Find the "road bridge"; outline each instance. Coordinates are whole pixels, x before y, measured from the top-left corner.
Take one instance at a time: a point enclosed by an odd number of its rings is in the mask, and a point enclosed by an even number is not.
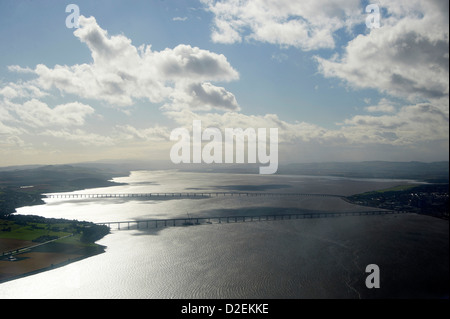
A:
[[[145,229],[171,227],[199,225],[206,224],[213,224],[247,222],[264,221],[289,220],[298,219],[331,218],[335,218],[349,216],[388,215],[410,213],[406,211],[373,210],[375,211],[340,212],[316,212],[308,213],[286,214],[247,215],[218,216],[210,217],[192,217],[168,219],[153,219],[141,220],[119,221],[114,221],[95,223],[99,225],[105,225],[113,229],[119,230],[128,229]]]

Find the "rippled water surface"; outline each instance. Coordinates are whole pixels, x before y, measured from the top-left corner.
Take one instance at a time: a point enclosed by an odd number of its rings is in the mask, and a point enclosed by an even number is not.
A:
[[[448,297],[448,288],[442,288],[442,282],[448,282],[448,222],[433,218],[411,214],[404,215],[345,217],[329,219],[289,220],[214,224],[156,229],[115,230],[97,243],[107,246],[105,253],[46,272],[0,284],[0,298],[356,298],[389,297]],[[45,205],[20,208],[19,213],[99,222],[173,218],[182,217],[222,216],[310,212],[362,211],[368,208],[350,204],[337,197],[280,196],[264,197],[230,196],[214,196],[210,198],[153,200],[132,198],[83,199],[71,198],[47,199]],[[116,180],[127,185],[84,190],[74,193],[226,192],[304,193],[346,195],[398,185],[406,181],[349,179],[326,177],[240,175],[225,174],[185,173],[173,171],[140,171]],[[367,289],[364,283],[366,277],[365,266],[373,263],[379,265],[382,285],[381,289]]]

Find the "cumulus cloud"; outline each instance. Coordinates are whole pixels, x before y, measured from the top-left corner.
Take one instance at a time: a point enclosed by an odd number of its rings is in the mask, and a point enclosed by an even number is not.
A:
[[[239,107],[235,97],[233,94],[227,91],[222,87],[217,87],[209,83],[204,83],[200,84],[194,84],[190,86],[191,91],[192,90],[195,101],[196,100],[195,104],[200,105],[206,105],[214,107],[235,110],[239,110]]]
[[[149,59],[149,64],[155,67],[160,75],[167,81],[188,80],[197,82],[208,81],[229,81],[238,79],[239,76],[237,71],[233,69],[223,54],[218,54],[187,45],[180,44],[173,49],[167,49],[157,52],[152,52],[149,47],[146,48],[144,58]]]
[[[9,66],[10,71],[22,74],[34,74],[36,78],[26,82],[0,84],[0,133],[2,146],[26,146],[28,136],[42,136],[92,147],[132,145],[137,147],[166,143],[171,129],[163,126],[140,128],[127,124],[113,125],[106,134],[88,131],[85,124],[96,112],[90,105],[76,101],[50,106],[41,99],[58,90],[65,96],[103,101],[114,107],[125,108],[140,100],[161,104],[163,113],[177,125],[190,128],[194,119],[201,119],[203,127],[232,128],[278,128],[280,144],[288,151],[302,146],[301,154],[334,147],[356,160],[360,149],[418,148],[428,145],[448,145],[448,106],[448,1],[407,1],[400,0],[385,5],[388,15],[382,19],[382,27],[357,36],[343,47],[343,53],[335,55],[331,58],[315,57],[319,71],[323,76],[338,78],[354,89],[371,88],[390,95],[371,105],[368,99],[362,113],[350,116],[331,128],[305,122],[282,120],[277,114],[255,115],[243,114],[235,96],[224,87],[223,83],[239,79],[239,73],[233,68],[224,55],[182,44],[159,51],[153,51],[150,45],[134,46],[125,35],[111,35],[99,26],[94,18],[79,17],[80,27],[73,34],[90,49],[92,58],[91,63],[49,66],[39,64],[34,68]],[[364,22],[365,15],[361,13],[360,2],[355,0],[297,2],[288,0],[276,1],[259,0],[249,1],[226,0],[222,1],[204,0],[206,8],[214,14],[212,41],[224,43],[234,43],[244,41],[259,41],[282,46],[291,46],[305,51],[336,47],[335,32]],[[276,55],[274,59],[284,60],[285,55]]]
[[[163,109],[168,110],[173,110],[190,109],[198,111],[209,111],[213,109],[228,111],[239,111],[240,108],[234,95],[222,87],[218,87],[208,82],[198,83],[181,82],[177,84],[177,89],[173,96],[171,103],[164,105]]]
[[[9,100],[13,99],[30,98],[40,98],[50,95],[46,92],[41,90],[37,86],[27,82],[25,83],[16,83],[10,82],[0,88],[0,96],[1,96]]]
[[[90,106],[79,102],[73,102],[50,107],[45,103],[36,99],[32,99],[22,103],[15,103],[8,101],[4,101],[0,105],[0,136],[2,139],[1,145],[5,147],[8,146],[23,146],[27,143],[23,140],[32,140],[38,136],[49,138],[54,140],[65,141],[85,146],[116,146],[126,144],[130,141],[144,142],[168,140],[169,134],[168,128],[156,125],[156,126],[143,129],[138,129],[130,125],[117,125],[108,129],[107,134],[97,133],[86,130],[86,122],[87,118],[95,113],[94,109]]]
[[[22,103],[16,103],[6,100],[1,103],[1,108],[3,115],[2,120],[18,124],[20,128],[25,126],[37,128],[41,127],[58,126],[63,127],[80,126],[84,125],[86,117],[94,113],[94,109],[90,106],[82,103],[76,102],[61,104],[51,108],[45,103],[36,99],[32,99]]]
[[[448,126],[449,116],[448,112],[442,111],[442,105],[446,101],[435,101],[435,103],[422,103],[403,106],[397,111],[393,111],[388,115],[356,115],[345,120],[341,123],[337,123],[338,127],[333,129],[327,128],[311,123],[295,121],[294,122],[282,120],[275,114],[267,114],[263,116],[249,115],[234,112],[218,113],[205,113],[199,114],[188,110],[167,112],[166,115],[183,127],[190,128],[193,120],[202,120],[202,128],[211,127],[216,127],[222,130],[226,128],[278,128],[280,144],[293,145],[300,143],[311,143],[316,145],[367,147],[371,145],[388,145],[407,146],[416,144],[421,142],[442,141],[448,140]]]
[[[15,111],[22,124],[23,124],[33,127],[37,127],[60,126],[64,127],[79,126],[83,125],[87,116],[94,113],[94,110],[91,106],[76,102],[58,105],[51,109],[47,104],[35,99],[26,102],[22,105],[18,105],[15,107]]]
[[[448,114],[443,113],[435,106],[428,104],[417,104],[403,107],[397,114],[379,116],[357,115],[345,121],[342,130],[351,141],[359,141],[369,143],[374,143],[394,145],[414,145],[421,142],[440,141],[448,140]]]
[[[7,99],[0,102],[0,134],[3,140],[3,144],[10,144],[10,146],[22,146],[26,145],[25,140],[34,139],[36,136],[49,135],[45,132],[52,132],[52,136],[57,136],[63,138],[68,138],[70,134],[79,135],[75,134],[80,127],[85,125],[86,118],[95,113],[94,109],[90,106],[79,102],[74,102],[62,104],[52,107],[41,101],[33,98],[22,103],[13,102]]]
[[[187,128],[191,128],[194,120],[202,120],[202,128],[211,127],[217,128],[224,133],[224,128],[252,128],[256,129],[261,128],[278,128],[279,142],[286,144],[294,144],[300,141],[305,142],[317,142],[332,141],[338,138],[335,133],[317,125],[305,122],[288,122],[281,119],[276,114],[256,115],[248,115],[234,112],[218,113],[203,113],[199,114],[188,110],[174,111],[168,112],[165,114],[181,126]]]
[[[33,70],[28,67],[24,68],[20,66],[16,65],[11,65],[7,67],[9,71],[19,73],[33,73]]]
[[[353,87],[358,88],[373,88],[385,93],[410,100],[426,100],[448,96],[449,60],[448,48],[449,44],[448,23],[448,1],[396,1],[386,3],[386,8],[390,14],[384,21],[382,27],[378,29],[373,29],[367,34],[358,36],[348,43],[342,56],[337,56],[332,59],[327,59],[316,56],[320,72],[327,77],[335,77],[343,80]]]
[[[168,141],[170,134],[169,128],[157,125],[154,127],[152,127],[141,129],[136,128],[130,125],[117,125],[115,128],[119,134],[122,140],[128,140],[151,141]]]
[[[384,98],[382,98],[377,105],[373,105],[365,107],[365,110],[371,113],[378,113],[376,112],[383,113],[391,113],[395,112],[396,108],[395,109],[394,103],[390,102],[388,99]]]
[[[116,144],[116,142],[113,137],[94,133],[78,128],[74,130],[61,129],[59,130],[50,129],[44,130],[38,134],[42,136],[51,137],[67,141],[74,142],[81,145],[86,146],[112,146]]]
[[[101,28],[93,17],[86,18],[80,15],[79,23],[80,27],[73,34],[90,48],[93,61],[89,64],[77,64],[72,66],[58,65],[52,68],[39,63],[33,71],[38,77],[33,83],[40,88],[47,90],[55,88],[64,93],[73,94],[80,97],[104,101],[116,107],[129,106],[141,99],[154,103],[170,103],[180,94],[179,87],[184,88],[187,84],[198,87],[209,86],[205,82],[217,81],[226,82],[238,79],[240,75],[232,67],[224,55],[181,44],[172,49],[168,48],[161,51],[153,51],[150,45],[138,47],[133,46],[130,39],[122,35],[116,35],[110,36],[107,31]],[[230,95],[227,91],[215,96],[218,108],[222,108],[226,105],[230,105]],[[202,100],[193,95],[190,100],[185,100],[189,107],[197,107]],[[208,107],[217,107],[213,103]],[[17,71],[21,69],[11,68]],[[206,102],[212,102],[211,98]]]
[[[20,135],[23,133],[23,129],[19,128],[9,125],[6,124],[1,121],[0,122],[0,136],[1,136],[3,141],[15,137],[13,138],[18,138],[18,135]]]
[[[342,55],[336,55],[329,59],[315,56],[319,70],[324,76],[338,78],[354,89],[363,89],[370,88],[404,101],[402,107],[391,103],[386,97],[376,104],[364,108],[370,115],[359,114],[345,120],[341,125],[340,131],[350,142],[378,143],[388,145],[417,145],[421,143],[440,141],[448,142],[449,114],[448,96],[449,92],[449,62],[448,1],[418,1],[398,1],[382,3],[388,14],[381,21],[381,28],[371,30],[366,34],[360,34],[347,44]]]
[[[221,1],[203,0],[206,9],[214,14],[214,20],[211,38],[214,42],[227,43],[240,42],[244,40],[254,40],[284,46],[293,46],[305,50],[313,50],[323,48],[335,48],[334,32],[343,28],[349,28],[363,18],[360,11],[359,0],[317,1],[312,0],[304,1],[279,0],[275,1],[259,0],[227,0]]]
[[[92,106],[76,101],[51,106],[41,99],[59,92],[67,99],[88,99],[105,102],[113,107],[124,107],[131,106],[138,100],[160,103],[173,110],[186,108],[212,110],[239,110],[239,106],[234,95],[221,86],[216,86],[211,82],[229,82],[239,78],[239,74],[230,64],[224,55],[183,44],[160,51],[153,51],[150,45],[137,47],[133,46],[130,39],[122,35],[109,35],[107,31],[99,27],[94,17],[79,17],[80,27],[73,34],[90,49],[92,58],[90,63],[48,66],[40,64],[33,68],[25,68],[15,65],[8,67],[9,71],[21,74],[34,74],[36,78],[23,82],[0,83],[0,134],[2,138],[2,146],[19,146],[40,136],[50,140],[59,145],[61,140],[84,146],[95,146],[117,147],[126,145],[148,146],[147,142],[156,142],[167,141],[170,134],[168,128],[159,126],[140,128],[125,124],[112,126],[105,135],[87,128],[86,123],[89,116],[92,122],[99,117],[92,117],[96,112]]]

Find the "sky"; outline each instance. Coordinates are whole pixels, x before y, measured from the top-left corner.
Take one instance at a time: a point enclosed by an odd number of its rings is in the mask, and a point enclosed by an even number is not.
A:
[[[106,160],[170,160],[170,151],[175,142],[169,136],[176,127],[192,130],[193,120],[200,120],[203,128],[278,128],[278,159],[280,163],[381,160],[386,161],[448,161],[449,154],[449,2],[445,0],[358,1],[354,0],[317,1],[269,0],[204,0],[62,1],[0,0],[0,166],[31,164],[56,164]],[[66,9],[70,3],[79,8],[79,18],[75,19],[75,11]],[[365,12],[368,5],[376,5],[377,11]]]

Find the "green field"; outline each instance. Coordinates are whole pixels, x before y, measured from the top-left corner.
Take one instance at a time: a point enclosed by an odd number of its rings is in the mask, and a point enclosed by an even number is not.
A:
[[[109,227],[96,225],[92,223],[66,220],[60,219],[46,219],[42,217],[34,216],[27,216],[15,215],[4,219],[0,219],[0,239],[13,239],[29,241],[40,243],[50,240],[67,236],[72,235],[74,236],[62,239],[59,242],[63,243],[81,245],[88,245],[92,244],[97,240],[109,233]]]
[[[75,230],[68,224],[57,224],[53,225],[40,223],[27,223],[23,224],[8,220],[0,220],[0,238],[9,238],[32,241],[44,236],[54,236],[61,237],[66,236],[71,234],[70,230]]]
[[[47,219],[37,216],[12,215],[6,218],[0,219],[0,282],[11,280],[66,264],[104,252],[105,247],[94,243],[110,232],[109,228],[91,223],[58,219]]]
[[[363,194],[380,193],[391,192],[404,191],[417,187],[417,184],[408,184],[404,185],[399,185],[392,187],[384,189],[374,191],[365,193]]]

